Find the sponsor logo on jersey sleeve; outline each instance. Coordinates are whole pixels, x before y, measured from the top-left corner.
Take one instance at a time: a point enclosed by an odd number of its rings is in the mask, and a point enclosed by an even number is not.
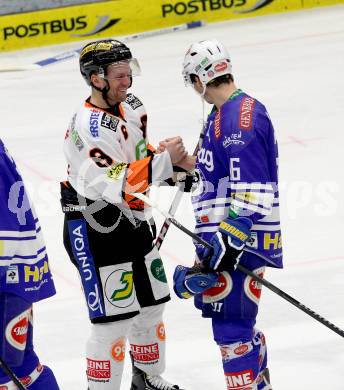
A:
[[[135,110],[139,107],[143,105],[143,104],[137,97],[132,94],[128,94],[126,99],[125,102],[130,105],[133,110]]]
[[[71,138],[72,140],[79,152],[84,148],[84,143],[80,137],[79,134],[76,129],[73,129],[71,133]]]
[[[221,109],[220,109],[216,112],[214,124],[215,136],[216,139],[220,138],[221,134]]]
[[[250,97],[244,97],[241,102],[239,116],[239,129],[244,130],[252,130],[253,120],[253,111],[255,103],[255,99],[254,99]]]
[[[89,122],[89,126],[90,132],[93,137],[98,137],[99,135],[99,122],[98,122],[100,114],[100,111],[96,110],[91,110],[90,118]]]

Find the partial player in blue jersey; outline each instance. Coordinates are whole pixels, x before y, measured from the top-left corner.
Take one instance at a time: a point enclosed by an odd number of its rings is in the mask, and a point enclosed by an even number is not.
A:
[[[40,225],[37,217],[27,194],[21,177],[12,158],[0,138],[0,297],[0,357],[29,390],[58,390],[59,388],[53,373],[49,367],[40,364],[39,359],[34,350],[32,339],[33,334],[32,311],[33,303],[47,298],[55,294],[55,289],[49,267],[48,259]],[[0,390],[16,390],[17,386],[0,369]]]
[[[225,377],[228,390],[271,390],[267,360],[265,337],[255,326],[261,292],[261,285],[236,268],[238,262],[263,278],[266,267],[282,268],[282,256],[277,169],[277,146],[271,121],[263,104],[236,87],[232,73],[230,57],[224,46],[216,40],[208,40],[192,44],[186,54],[183,66],[184,81],[191,86],[209,103],[214,105],[204,129],[204,141],[198,153],[195,168],[199,181],[192,198],[196,221],[196,233],[212,245],[212,251],[196,243],[196,261],[200,266],[191,268],[178,266],[174,274],[174,290],[181,299],[195,296],[195,304],[204,317],[212,318],[214,340],[220,347]]]

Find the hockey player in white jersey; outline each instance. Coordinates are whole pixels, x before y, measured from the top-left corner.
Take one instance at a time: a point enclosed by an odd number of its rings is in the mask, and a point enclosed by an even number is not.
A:
[[[180,389],[177,385],[170,384],[161,377],[165,367],[165,332],[162,316],[165,304],[170,298],[164,267],[157,250],[153,243],[155,226],[142,202],[130,194],[134,192],[146,192],[151,184],[173,178],[173,165],[188,169],[189,158],[180,138],[176,137],[166,142],[164,152],[158,154],[148,142],[146,133],[147,115],[142,102],[135,96],[127,92],[135,76],[140,72],[139,64],[126,45],[113,39],[88,43],[82,50],[80,56],[80,66],[81,74],[92,89],[91,95],[73,116],[66,135],[64,150],[68,165],[68,181],[61,184],[61,202],[65,214],[64,243],[71,260],[79,271],[92,325],[91,335],[87,343],[87,376],[90,390],[120,390],[127,338],[130,344],[130,352],[133,363],[133,376],[131,390]]]

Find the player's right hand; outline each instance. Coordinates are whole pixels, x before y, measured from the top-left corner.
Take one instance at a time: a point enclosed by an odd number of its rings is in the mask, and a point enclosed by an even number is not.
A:
[[[210,243],[212,248],[205,252],[204,257],[211,270],[218,271],[234,271],[244,249],[246,241],[250,238],[251,234],[250,230],[252,226],[252,221],[246,217],[240,217],[234,218],[228,217],[220,223],[218,232],[212,236]]]
[[[173,165],[175,165],[179,162],[185,159],[185,158],[188,154],[185,148],[181,137],[177,137],[169,138],[159,143],[158,151],[162,151],[167,150],[170,155],[171,161]]]
[[[214,272],[212,273],[203,273],[199,267],[195,266],[191,268],[178,265],[175,269],[173,276],[173,288],[177,296],[182,299],[187,299],[197,294],[201,293],[215,285],[218,279],[218,274]]]

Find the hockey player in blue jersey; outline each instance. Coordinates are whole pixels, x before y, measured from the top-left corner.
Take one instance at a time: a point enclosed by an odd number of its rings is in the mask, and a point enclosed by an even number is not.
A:
[[[49,268],[48,259],[39,221],[25,191],[22,179],[11,156],[0,139],[0,357],[29,390],[58,390],[59,388],[53,373],[49,367],[41,365],[34,350],[32,338],[33,333],[32,314],[32,307],[33,303],[47,298],[55,294],[55,288]],[[17,386],[0,370],[0,390],[16,390]]]
[[[272,390],[269,377],[265,339],[263,333],[255,328],[256,319],[262,287],[249,276],[235,268],[238,262],[262,277],[267,266],[282,268],[282,252],[279,210],[277,167],[277,146],[273,127],[264,105],[235,86],[229,55],[224,46],[216,40],[208,40],[192,44],[185,56],[183,74],[186,84],[192,85],[196,92],[214,107],[208,118],[204,131],[204,141],[198,153],[195,168],[199,178],[199,183],[192,197],[196,220],[196,233],[213,245],[213,251],[196,244],[196,260],[203,270],[202,274],[197,271],[200,267],[177,267],[174,274],[174,290],[181,299],[195,296],[195,306],[202,311],[202,316],[212,318],[213,336],[221,351],[227,390]]]

